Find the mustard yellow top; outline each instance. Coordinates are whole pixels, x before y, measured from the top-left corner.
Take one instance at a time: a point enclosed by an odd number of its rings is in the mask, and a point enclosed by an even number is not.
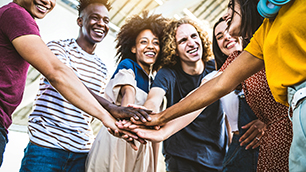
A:
[[[265,19],[263,23],[254,35],[249,44],[245,49],[245,50],[258,58],[263,59],[265,64],[267,80],[273,95],[276,101],[288,106],[287,97],[287,87],[300,83],[306,80],[306,0],[293,0],[281,8],[274,21],[273,20]]]

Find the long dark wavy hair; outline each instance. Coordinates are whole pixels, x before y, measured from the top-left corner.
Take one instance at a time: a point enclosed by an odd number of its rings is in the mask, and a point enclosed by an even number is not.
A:
[[[212,44],[213,53],[215,58],[216,68],[218,70],[220,69],[226,60],[228,56],[223,53],[220,48],[217,41],[215,34],[215,29],[220,23],[224,21],[225,20],[221,17],[214,25],[213,27]]]
[[[118,63],[127,58],[134,60],[136,63],[136,55],[131,52],[131,48],[136,45],[136,38],[142,30],[148,29],[151,30],[153,34],[157,37],[158,37],[160,44],[160,49],[162,49],[163,45],[161,40],[162,40],[164,34],[163,30],[167,22],[167,19],[166,19],[159,14],[155,14],[149,15],[147,11],[143,11],[141,15],[135,15],[127,19],[126,23],[122,26],[116,38],[117,43],[116,47],[117,51],[116,56],[117,56],[116,61]],[[160,67],[162,54],[160,50],[157,58],[155,63],[153,66],[153,70],[158,70]]]
[[[241,17],[241,29],[239,34],[243,39],[243,47],[246,47],[255,32],[259,27],[262,23],[264,18],[258,13],[257,9],[257,5],[258,1],[256,0],[230,0],[227,8],[231,8],[234,12],[231,17],[232,19],[235,12],[236,13]],[[213,53],[215,57],[216,65],[216,69],[219,70],[228,57],[228,56],[223,53],[218,45],[216,38],[214,34],[216,26],[224,20],[221,17],[215,24],[213,28],[213,43],[212,49],[213,47]],[[240,7],[240,13],[234,10],[236,3],[241,6]],[[229,22],[229,28],[230,26],[231,22],[230,24]]]
[[[259,27],[262,23],[264,18],[258,13],[257,8],[258,0],[230,0],[228,6],[228,8],[231,8],[234,12],[231,17],[233,18],[234,13],[236,13],[238,12],[234,10],[236,3],[240,5],[240,9],[241,13],[240,12],[241,20],[241,27],[240,34],[238,35],[242,36],[243,40],[243,46],[245,47],[249,42],[255,32]],[[230,22],[229,25],[230,27]]]

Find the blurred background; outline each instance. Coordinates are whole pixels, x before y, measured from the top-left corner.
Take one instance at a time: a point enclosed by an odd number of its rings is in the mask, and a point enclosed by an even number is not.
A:
[[[109,0],[112,5],[112,9],[109,11],[110,21],[110,31],[106,37],[97,47],[95,53],[101,58],[108,68],[110,78],[116,67],[115,61],[114,59],[116,50],[114,41],[117,33],[128,17],[135,14],[139,14],[144,10],[150,11],[150,13],[161,14],[165,17],[174,18],[188,17],[196,21],[212,36],[211,30],[215,22],[226,12],[228,0]],[[9,141],[4,156],[4,160],[0,172],[18,172],[23,154],[23,150],[26,146],[28,142],[27,127],[28,114],[32,112],[32,105],[38,89],[38,85],[40,75],[34,68],[30,67],[28,73],[28,77],[23,100],[19,106],[15,111],[13,115],[13,123],[9,130]],[[78,0],[57,0],[55,8],[42,20],[36,20],[39,26],[42,39],[47,43],[52,40],[72,38],[77,38],[78,34],[78,27],[76,23],[77,16],[77,12],[76,8],[78,4]],[[95,135],[99,130],[102,123],[96,120],[92,124]],[[163,158],[161,154],[159,168],[159,172],[164,171]],[[2,6],[13,1],[11,0],[0,0],[0,6]]]

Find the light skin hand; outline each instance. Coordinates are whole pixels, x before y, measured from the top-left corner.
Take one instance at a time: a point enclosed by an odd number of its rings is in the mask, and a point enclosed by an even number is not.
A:
[[[122,133],[124,132],[120,132],[117,130],[112,130],[111,128],[107,128],[109,133],[116,137],[124,139],[127,143],[129,143],[132,148],[133,149],[137,151],[138,149],[138,148],[135,143],[135,140],[134,138],[127,134]],[[135,139],[138,140],[140,143],[145,144],[146,144],[146,141],[138,137],[138,139]]]
[[[132,131],[138,135],[140,137],[146,140],[148,140],[154,142],[160,142],[166,139],[165,137],[164,139],[164,132],[162,128],[158,130],[145,128],[136,128],[132,130],[130,131]]]
[[[122,130],[115,126],[115,127],[113,126],[115,123],[115,121],[110,121],[110,123],[111,127],[109,127],[107,128],[110,134],[114,135],[116,137],[121,138],[127,141],[131,146],[134,150],[138,150],[137,146],[135,144],[135,140],[136,140],[143,144],[146,144],[146,141],[143,139],[139,137],[134,133],[130,132],[132,131]]]
[[[251,122],[244,126],[242,126],[242,129],[248,129],[243,136],[240,137],[239,141],[240,143],[241,141],[240,146],[246,145],[245,144],[249,143],[246,147],[246,149],[252,148],[253,149],[257,148],[260,144],[260,140],[257,140],[261,138],[264,134],[266,129],[266,124],[265,124],[261,121],[258,119],[252,121]],[[259,138],[257,139],[256,140],[256,137]]]

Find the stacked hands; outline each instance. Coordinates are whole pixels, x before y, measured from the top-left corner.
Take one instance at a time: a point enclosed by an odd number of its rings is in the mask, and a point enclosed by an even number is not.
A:
[[[172,136],[163,130],[163,126],[169,121],[166,119],[161,120],[162,113],[155,113],[151,110],[149,110],[142,106],[134,105],[129,105],[129,107],[117,107],[116,111],[112,113],[117,119],[116,123],[115,123],[119,130],[112,130],[111,128],[107,128],[109,132],[116,137],[122,138],[128,142],[134,150],[139,150],[135,144],[135,140],[136,140],[143,144],[146,144],[146,140],[154,142],[160,142]],[[255,119],[241,128],[248,130],[239,138],[240,146],[246,145],[245,149],[253,149],[257,148],[260,144],[261,137],[264,135],[268,126],[258,119]]]
[[[142,106],[134,105],[129,105],[128,107],[124,107],[115,105],[112,105],[117,107],[115,108],[109,108],[111,114],[117,119],[116,124],[119,130],[114,130],[110,128],[107,128],[110,133],[116,137],[122,138],[128,142],[134,150],[139,150],[135,144],[135,140],[136,140],[143,144],[146,144],[146,140],[157,142],[164,140],[161,134],[160,126],[165,125],[159,119],[160,115],[155,113],[151,110],[149,110]]]

